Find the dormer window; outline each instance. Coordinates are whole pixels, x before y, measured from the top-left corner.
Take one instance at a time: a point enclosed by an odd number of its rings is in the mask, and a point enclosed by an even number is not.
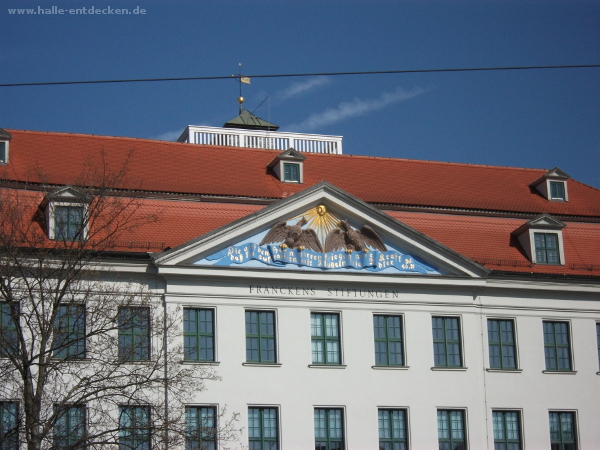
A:
[[[567,180],[571,177],[559,168],[557,167],[551,170],[535,181],[530,185],[543,195],[547,200],[554,201],[568,201]]]
[[[529,221],[512,233],[518,238],[520,244],[532,263],[536,264],[557,265],[564,265],[565,261],[562,230],[567,225],[547,214],[543,214]]]
[[[279,180],[286,183],[303,183],[303,163],[306,157],[294,149],[290,148],[276,157],[269,165]]]
[[[8,164],[9,148],[9,142],[13,136],[4,130],[5,129],[0,128],[0,164]]]
[[[78,241],[87,239],[87,206],[88,202],[83,193],[76,189],[71,187],[66,187],[60,189],[49,195],[44,199],[46,215],[46,222],[48,226],[48,237],[53,240],[70,241]]]

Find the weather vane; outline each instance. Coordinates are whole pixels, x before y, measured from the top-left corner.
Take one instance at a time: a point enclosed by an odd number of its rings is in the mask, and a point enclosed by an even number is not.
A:
[[[246,84],[250,84],[250,77],[246,77],[242,76],[241,69],[242,63],[238,63],[239,69],[238,76],[233,75],[231,76],[237,78],[237,79],[239,83],[239,95],[238,99],[239,107],[239,113],[241,114],[243,109],[242,104],[243,106],[244,99],[242,95],[242,83]]]

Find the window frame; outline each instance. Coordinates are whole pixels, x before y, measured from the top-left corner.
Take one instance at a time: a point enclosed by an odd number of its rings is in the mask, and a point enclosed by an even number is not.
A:
[[[598,369],[599,369],[597,373],[600,374],[600,322],[596,322],[596,333],[597,337],[598,355]]]
[[[272,446],[266,444],[275,443],[276,449],[281,449],[280,436],[280,415],[279,406],[271,405],[249,405],[247,410],[248,426],[248,444],[250,450],[254,450],[255,445],[253,443],[257,444],[257,450],[262,450],[266,448],[270,448]],[[266,410],[271,410],[275,412],[275,426],[270,428],[275,430],[275,437],[265,437],[265,421],[270,419],[265,417],[264,414]],[[257,427],[251,426],[251,410],[255,410],[259,411],[259,424],[258,428],[260,431],[260,437],[251,437],[251,429],[256,429]]]
[[[548,200],[553,201],[564,201],[564,202],[568,201],[567,185],[566,181],[562,180],[551,179],[547,179],[547,183]],[[562,196],[555,196],[553,191],[554,191],[553,187],[558,185],[562,185]]]
[[[152,447],[152,411],[150,405],[119,405],[119,429],[118,433],[119,449],[128,450],[150,450]],[[133,417],[137,420],[138,410],[147,412],[147,427],[141,428],[133,426],[124,426],[122,421],[124,416],[132,417],[130,413],[126,413],[127,409],[133,411]],[[133,440],[133,445],[122,441],[130,441]],[[124,436],[124,432],[126,432],[129,431],[129,436]],[[147,441],[147,446],[139,447]]]
[[[278,328],[277,315],[275,310],[247,309],[245,311],[245,329],[246,357],[245,362],[251,364],[265,364],[269,365],[278,364],[278,339],[277,332]],[[258,339],[258,359],[253,359],[249,358],[248,339]],[[263,327],[261,319],[261,315],[268,315],[272,315],[272,323],[273,333],[269,334],[262,331]],[[248,333],[248,314],[257,314],[257,333]],[[272,349],[274,359],[270,360],[263,358],[263,351],[269,351],[269,349],[263,349],[263,340],[272,341],[273,349]]]
[[[560,234],[557,232],[539,231],[533,230],[533,248],[535,256],[535,263],[545,265],[562,265],[562,257],[561,246],[562,242],[561,237],[562,233]],[[556,248],[548,247],[548,236],[554,236],[556,240]],[[556,252],[556,262],[550,262],[549,252],[554,251]],[[543,236],[544,246],[538,246],[538,236]],[[544,258],[539,258],[542,254]],[[537,251],[541,252],[539,255]]]
[[[288,183],[302,183],[302,172],[301,174],[302,167],[300,163],[296,162],[290,162],[282,161],[282,181]],[[291,170],[288,177],[288,167]],[[293,172],[292,168],[296,169],[295,170],[295,175]]]
[[[88,424],[87,423],[87,410],[85,405],[75,404],[77,405],[69,405],[62,414],[59,415],[53,427],[53,449],[60,450],[58,449],[65,448],[70,450],[74,449],[78,449],[82,450],[86,448],[86,437]],[[68,424],[65,429],[64,436],[57,437],[55,429],[59,426],[59,422],[65,417]],[[72,413],[75,410],[81,410],[82,414],[82,419],[81,424],[76,424],[73,428],[72,423]],[[75,434],[79,425],[81,425],[83,429],[79,435]],[[66,446],[56,442],[58,439],[66,441]]]
[[[548,421],[549,428],[550,434],[550,441],[551,445],[560,445],[559,450],[564,450],[564,444],[573,444],[573,449],[577,450],[579,447],[578,424],[577,411],[573,410],[549,410]],[[552,414],[558,414],[559,418],[559,424],[563,424],[560,419],[563,415],[570,415],[572,418],[572,426],[573,440],[570,442],[565,442],[562,437],[562,427],[559,427],[560,441],[553,440],[552,431]]]
[[[0,165],[7,165],[9,161],[9,140],[1,139],[0,140],[0,147],[4,147],[5,148],[0,148]],[[4,156],[2,156],[2,153],[4,153]]]
[[[11,304],[8,302],[0,302],[0,343],[4,344],[0,346],[0,358],[8,358],[12,357],[4,349],[7,341],[9,340],[4,337],[4,333],[14,333],[15,348],[13,349],[15,353],[13,356],[17,356],[20,347],[19,332],[19,326],[15,323],[11,313]],[[11,322],[14,327],[9,329],[4,326]],[[17,303],[16,307],[20,309],[20,307]]]
[[[441,445],[444,444],[449,443],[454,450],[453,445],[463,443],[464,445],[461,449],[460,447],[456,447],[457,450],[466,450],[469,448],[468,441],[468,433],[467,408],[447,408],[437,408],[437,415],[436,413],[437,420],[438,442],[438,447],[441,448]],[[461,412],[462,428],[462,433],[463,437],[462,441],[455,442],[452,436],[452,419],[450,415],[446,416],[450,418],[447,423],[448,427],[447,429],[449,433],[450,438],[440,441],[440,412],[445,413],[450,413]]]
[[[183,329],[184,351],[184,362],[189,363],[207,363],[216,362],[216,308],[208,307],[187,306],[183,308]],[[212,332],[200,332],[200,313],[210,311],[212,316],[211,320]],[[195,331],[186,331],[186,311],[193,311],[196,316],[195,320],[197,326]],[[212,358],[202,358],[202,351],[206,349],[201,346],[202,338],[210,338],[212,346]],[[197,344],[194,352],[197,354],[197,358],[189,358],[188,353],[186,349],[192,347],[187,345],[186,344],[186,337],[195,337]]]
[[[218,405],[210,404],[204,405],[185,405],[185,450],[216,450],[218,447]],[[199,424],[205,420],[200,414],[196,414],[197,421],[196,419],[194,434],[196,435],[190,438],[190,424],[188,421],[188,410],[196,410],[197,413],[203,409],[211,410],[213,415],[208,420],[212,420],[212,427]],[[207,436],[203,430],[211,428],[213,429],[209,432],[213,435]],[[209,443],[209,449],[205,449],[203,443]]]
[[[409,415],[408,408],[396,407],[378,407],[378,438],[379,448],[386,448],[381,446],[384,444],[389,444],[391,445],[390,449],[393,449],[395,444],[404,445],[403,449],[406,450],[410,448],[410,438]],[[394,435],[394,431],[395,427],[391,424],[394,423],[390,420],[390,438],[382,438],[382,429],[381,424],[382,422],[381,413],[386,412],[390,413],[395,412],[402,412],[404,416],[402,420],[403,425],[404,437],[398,437]]]
[[[58,305],[58,310],[55,316],[53,327],[52,357],[60,359],[86,359],[86,338],[87,312],[84,304],[70,304],[64,305]],[[68,321],[67,327],[69,331],[66,332],[70,335],[75,335],[72,341],[68,337],[64,337],[57,350],[57,335],[60,331],[55,321],[60,320],[59,311],[65,307],[68,313],[70,308],[76,308],[81,310],[80,312],[83,319],[82,329],[80,328],[75,329],[75,325],[79,319],[79,315],[73,318],[71,314],[66,314],[62,317],[67,317]],[[73,325],[73,331],[70,330]],[[75,324],[71,324],[72,320]],[[65,352],[67,354],[59,354]]]
[[[338,406],[315,406],[313,412],[315,446],[315,450],[317,450],[318,443],[325,443],[325,448],[319,446],[319,450],[334,450],[331,446],[340,442],[341,446],[339,448],[343,450],[346,449],[346,422],[345,424],[346,417],[345,408]],[[337,412],[341,413],[340,422],[341,438],[332,437],[331,419],[330,414],[332,412]],[[325,426],[326,436],[323,438],[317,435],[317,419],[316,415],[317,411],[325,412]]]
[[[433,342],[434,369],[465,369],[465,361],[463,345],[463,334],[461,316],[447,315],[432,315],[432,340]],[[447,338],[447,332],[446,321],[449,320],[456,320],[458,327],[458,339],[452,339],[450,343]],[[448,359],[449,354],[448,349],[449,344],[453,344],[458,345],[459,354],[458,355],[460,360],[458,365],[454,364],[449,364]],[[435,325],[433,322],[436,319],[444,319],[444,339],[436,339],[435,334]],[[436,344],[444,344],[444,350],[445,364],[438,364],[436,361]]]
[[[8,439],[15,440],[10,444],[14,444],[14,447],[6,447],[7,450],[14,448],[14,450],[19,450],[19,443],[20,411],[20,405],[18,401],[8,401],[0,401],[0,435],[4,436]],[[11,414],[15,418],[14,425],[10,430],[5,431],[2,425],[6,423],[5,414]],[[8,406],[14,406],[14,412],[8,411]]]
[[[70,201],[52,200],[48,205],[48,235],[49,239],[53,240],[69,242],[80,241],[85,241],[88,237],[89,232],[88,227],[87,212],[88,214],[88,207],[87,203]],[[75,235],[72,239],[70,236],[65,237],[58,235],[57,209],[62,207],[71,208],[81,208],[81,223],[80,228],[81,232],[79,236]]]
[[[546,319],[542,319],[542,325],[544,348],[544,352],[545,368],[544,372],[549,373],[568,373],[575,372],[572,345],[571,338],[572,340],[571,326],[570,322],[566,320]],[[560,325],[566,325],[566,332],[567,336],[566,340],[566,344],[557,344],[556,334],[556,325]],[[561,368],[560,366],[559,349],[564,349],[565,347],[568,351],[568,356],[569,368]],[[552,333],[554,342],[550,343],[546,341],[546,324],[553,324],[553,333]],[[556,364],[556,368],[548,367],[548,360],[547,349],[553,349],[553,356]]]
[[[494,447],[497,443],[501,444],[505,444],[507,449],[509,444],[518,444],[518,449],[520,450],[524,449],[523,442],[522,410],[516,409],[492,409],[492,427],[494,443]],[[518,439],[508,439],[506,416],[506,414],[517,414],[517,427]],[[496,421],[495,414],[502,414],[502,421],[504,436],[503,440],[496,440]]]
[[[311,366],[343,366],[342,343],[342,326],[341,313],[337,312],[323,311],[310,311],[311,341]],[[337,337],[335,336],[328,337],[327,333],[326,316],[333,316],[337,317]],[[329,361],[327,347],[328,342],[337,342],[337,349],[338,361]],[[313,323],[313,315],[321,316],[320,324],[323,335],[319,336],[313,335],[314,328]],[[322,362],[315,361],[315,350],[314,346],[315,342],[323,342],[322,348],[323,360]]]
[[[516,324],[515,318],[497,317],[487,317],[487,323],[488,353],[488,358],[489,368],[492,370],[497,370],[516,371],[520,370],[518,355],[518,348]],[[505,344],[503,338],[503,333],[501,329],[501,322],[509,322],[512,326],[512,344],[509,343]],[[512,347],[513,351],[514,367],[505,366],[504,361],[505,357],[504,348],[506,347]],[[500,341],[492,341],[490,338],[490,322],[498,322],[499,327],[497,332],[499,336]],[[500,357],[500,366],[496,366],[492,365],[492,353],[491,351],[492,345],[500,347],[499,359]]]
[[[124,307],[120,307],[117,318],[118,322],[118,355],[120,360],[126,362],[145,362],[150,360],[152,355],[151,334],[151,311],[149,307],[145,306],[128,306]],[[131,328],[132,332],[124,333],[121,320],[121,312],[124,310],[128,310],[147,311],[147,328],[144,334],[134,332],[135,324],[133,323],[127,327],[127,331]],[[146,355],[141,357],[136,357],[138,347],[135,341],[135,336],[145,336],[146,348]],[[129,355],[124,354],[125,349],[121,339],[131,336],[131,350],[127,350]],[[135,319],[135,314],[130,316],[132,323]]]
[[[375,358],[375,367],[406,367],[405,337],[404,316],[401,314],[373,314],[373,326]],[[389,319],[393,318],[397,318],[399,321],[399,338],[389,338]],[[390,344],[392,343],[399,343],[400,349],[400,363],[391,363]],[[385,337],[377,337],[377,333],[376,329],[382,327],[377,327],[376,318],[384,318],[385,322]],[[385,349],[386,363],[378,362],[378,354],[383,353],[378,351],[377,344],[379,343],[385,344]]]

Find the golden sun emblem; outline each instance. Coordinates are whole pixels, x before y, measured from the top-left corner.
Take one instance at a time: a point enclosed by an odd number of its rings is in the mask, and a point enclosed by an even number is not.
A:
[[[307,224],[306,228],[313,228],[317,234],[321,243],[324,243],[329,232],[335,228],[337,228],[341,219],[328,211],[325,205],[319,205],[293,218],[295,219],[303,217],[307,219]]]

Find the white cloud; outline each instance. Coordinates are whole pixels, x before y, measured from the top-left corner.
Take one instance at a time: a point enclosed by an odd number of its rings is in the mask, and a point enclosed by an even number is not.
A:
[[[330,82],[330,78],[323,76],[316,77],[310,78],[305,81],[293,83],[287,88],[281,91],[276,94],[276,98],[280,100],[286,100],[304,93],[308,91],[327,84]]]
[[[381,93],[379,97],[371,99],[362,100],[357,98],[349,102],[343,102],[334,108],[329,108],[322,112],[312,114],[306,120],[284,127],[290,131],[295,131],[306,132],[310,131],[355,117],[362,116],[367,114],[384,108],[392,104],[405,101],[427,92],[427,89],[419,87],[408,90],[399,87],[393,91]]]
[[[151,137],[150,139],[166,141],[176,141],[182,133],[182,132],[181,128],[180,130],[169,131],[156,136]]]

